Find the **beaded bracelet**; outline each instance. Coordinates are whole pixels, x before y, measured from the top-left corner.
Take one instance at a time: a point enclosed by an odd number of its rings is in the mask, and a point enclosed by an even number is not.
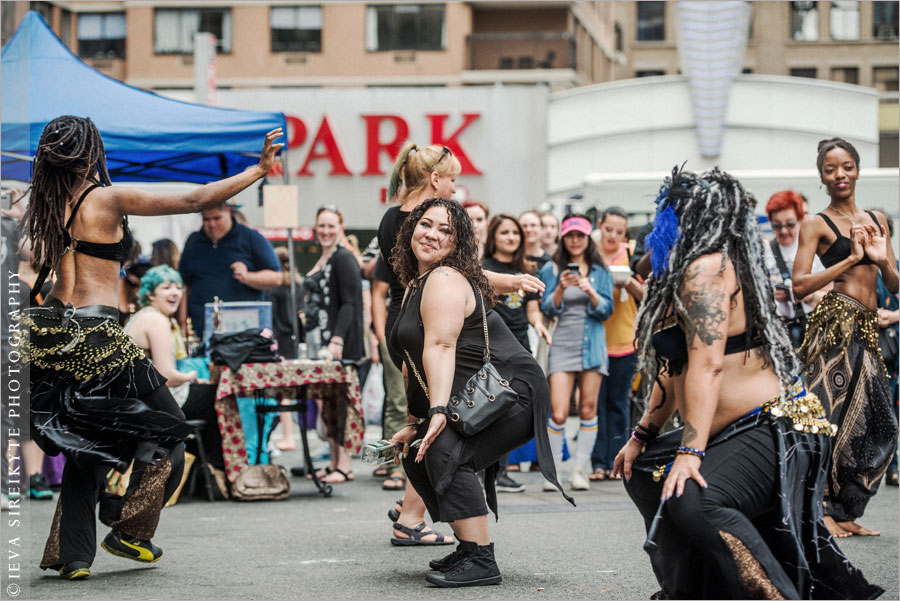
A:
[[[648,444],[643,440],[636,434],[634,430],[631,433],[631,439],[638,443],[641,447],[644,447]]]
[[[705,457],[705,451],[690,447],[684,446],[679,446],[676,450],[676,454],[683,454],[692,455],[702,459]]]
[[[641,438],[645,440],[647,444],[652,443],[658,437],[658,433],[652,431],[648,428],[641,425],[642,424],[637,424],[634,429]]]

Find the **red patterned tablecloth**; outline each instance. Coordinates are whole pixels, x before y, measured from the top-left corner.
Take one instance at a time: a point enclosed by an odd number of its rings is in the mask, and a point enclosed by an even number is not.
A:
[[[219,428],[222,435],[225,471],[231,482],[248,462],[243,430],[236,400],[238,396],[250,396],[257,391],[264,390],[267,397],[279,399],[296,397],[297,386],[307,385],[307,399],[322,399],[326,406],[343,397],[347,398],[344,434],[344,446],[352,455],[360,454],[364,437],[364,424],[361,393],[356,368],[333,361],[287,360],[277,363],[249,363],[242,365],[236,374],[223,365],[216,393],[215,407],[218,415]]]

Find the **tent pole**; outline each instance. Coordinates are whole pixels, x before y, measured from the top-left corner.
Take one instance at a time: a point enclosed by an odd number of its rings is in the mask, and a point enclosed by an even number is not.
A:
[[[287,228],[290,278],[290,298],[292,334],[295,356],[299,356],[299,347],[300,341],[298,324],[299,320],[297,302],[297,294],[295,276],[295,253],[293,235],[293,228]],[[285,148],[281,156],[283,176],[283,181],[286,186],[289,182],[288,164],[287,155],[287,151]]]

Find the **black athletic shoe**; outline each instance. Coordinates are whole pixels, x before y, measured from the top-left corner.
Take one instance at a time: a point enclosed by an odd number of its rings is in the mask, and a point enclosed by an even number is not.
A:
[[[45,478],[40,474],[32,474],[29,478],[29,485],[27,493],[28,498],[39,500],[53,500],[53,492],[48,485]]]
[[[90,564],[83,561],[71,561],[63,565],[59,570],[61,578],[69,580],[76,580],[88,578],[90,575]]]
[[[497,492],[512,493],[525,492],[525,485],[518,482],[513,479],[505,472],[498,474],[495,485]]]
[[[427,582],[440,587],[454,588],[459,587],[492,585],[499,584],[502,578],[494,556],[493,543],[485,546],[477,546],[475,550],[458,561],[445,572],[432,572],[426,575]]]
[[[127,536],[116,530],[111,530],[101,543],[102,548],[111,554],[120,557],[131,559],[139,562],[148,563],[156,562],[162,557],[163,553],[162,549],[155,545],[150,541],[145,541]]]
[[[442,558],[430,561],[429,566],[431,569],[444,572],[451,568],[456,563],[468,555],[475,551],[477,547],[476,543],[460,540],[456,550]]]

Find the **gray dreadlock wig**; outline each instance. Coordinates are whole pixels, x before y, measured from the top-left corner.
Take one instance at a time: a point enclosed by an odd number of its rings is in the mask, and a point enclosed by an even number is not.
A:
[[[766,365],[771,364],[782,384],[782,395],[786,395],[793,383],[798,365],[787,330],[775,311],[774,296],[764,264],[764,244],[757,228],[754,212],[754,202],[737,179],[717,169],[697,175],[676,168],[663,184],[656,200],[657,208],[654,228],[645,240],[650,253],[653,273],[648,282],[647,293],[637,316],[637,331],[638,355],[640,363],[654,379],[669,370],[668,362],[657,355],[651,343],[654,328],[672,306],[682,315],[687,315],[681,297],[681,285],[686,270],[695,259],[713,253],[722,253],[722,271],[726,266],[726,258],[733,263],[744,300],[747,325],[747,341],[760,340],[767,355]],[[645,406],[650,394],[643,401]]]

